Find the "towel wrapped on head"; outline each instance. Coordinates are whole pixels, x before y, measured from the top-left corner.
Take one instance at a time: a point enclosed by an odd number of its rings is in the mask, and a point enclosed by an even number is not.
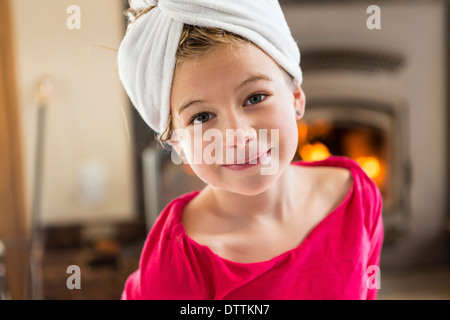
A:
[[[301,84],[302,80],[302,73],[300,67],[300,52],[296,42],[292,36],[278,0],[138,0],[133,0],[132,9],[145,9],[151,6],[157,6],[146,13],[129,26],[126,34],[119,48],[118,57],[118,68],[121,81],[131,101],[145,122],[157,133],[163,132],[167,124],[170,112],[170,97],[178,47],[184,24],[201,27],[218,28],[244,37],[256,45],[272,58],[282,68]]]

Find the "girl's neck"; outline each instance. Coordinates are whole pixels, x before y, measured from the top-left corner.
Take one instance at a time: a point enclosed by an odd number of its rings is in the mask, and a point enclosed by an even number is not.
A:
[[[292,166],[288,167],[272,186],[260,194],[249,196],[236,193],[220,189],[210,186],[205,187],[205,191],[208,195],[209,208],[219,217],[224,219],[233,220],[242,224],[258,221],[268,220],[285,221],[289,219],[291,214],[295,211],[295,207],[298,206],[299,197],[298,186],[298,170]]]

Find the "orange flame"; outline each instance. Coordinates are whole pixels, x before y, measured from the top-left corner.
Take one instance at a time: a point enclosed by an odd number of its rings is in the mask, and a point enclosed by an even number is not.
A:
[[[329,157],[330,153],[328,149],[324,144],[317,142],[318,143],[310,144],[306,144],[300,147],[300,148],[299,152],[303,160],[308,161],[317,161],[325,159]]]
[[[360,165],[367,175],[373,179],[375,179],[379,176],[380,172],[380,164],[379,160],[375,157],[358,157],[356,160]]]

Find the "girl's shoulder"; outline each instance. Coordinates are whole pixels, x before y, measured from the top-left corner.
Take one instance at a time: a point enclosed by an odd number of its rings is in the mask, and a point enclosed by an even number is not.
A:
[[[352,192],[351,198],[354,200],[358,199],[364,206],[366,210],[365,211],[375,215],[379,214],[381,210],[383,201],[381,192],[378,186],[372,178],[367,175],[367,174],[356,160],[343,156],[331,156],[325,159],[317,161],[295,161],[291,164],[306,167],[310,167],[318,170],[324,185],[337,188],[341,185],[348,185],[350,180],[352,185]]]
[[[323,173],[324,172],[330,173],[329,177],[335,176],[335,177],[344,179],[349,176],[352,178],[355,184],[358,188],[369,188],[378,189],[376,184],[366,173],[357,161],[353,159],[343,156],[331,156],[325,159],[316,161],[293,161],[291,164],[304,167],[313,167],[317,169],[321,169]]]
[[[328,156],[330,157],[320,160],[309,161],[301,160],[293,161],[292,164],[295,165],[313,167],[324,167],[339,168],[356,169],[361,168],[357,161],[354,160],[345,156]]]
[[[201,192],[201,190],[195,190],[190,192],[185,193],[171,200],[163,209],[158,216],[156,220],[152,226],[148,234],[147,239],[152,238],[156,240],[167,239],[171,239],[178,238],[179,235],[183,233],[183,227],[181,223],[182,214],[187,204],[191,203],[193,199],[197,197]]]

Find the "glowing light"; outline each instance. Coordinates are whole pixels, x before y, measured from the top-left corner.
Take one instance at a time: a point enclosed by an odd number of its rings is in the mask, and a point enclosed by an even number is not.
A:
[[[308,127],[308,126],[306,122],[302,121],[298,121],[298,126],[297,124],[298,130],[298,135],[299,143],[302,144],[307,141]]]
[[[377,178],[379,176],[380,172],[380,163],[378,159],[374,157],[360,157],[355,160],[360,164],[360,165],[367,175],[373,179]]]
[[[316,143],[312,144],[307,144],[303,145],[300,149],[300,154],[303,160],[308,161],[317,161],[325,159],[329,157],[330,153],[328,149],[324,144],[320,143]]]

